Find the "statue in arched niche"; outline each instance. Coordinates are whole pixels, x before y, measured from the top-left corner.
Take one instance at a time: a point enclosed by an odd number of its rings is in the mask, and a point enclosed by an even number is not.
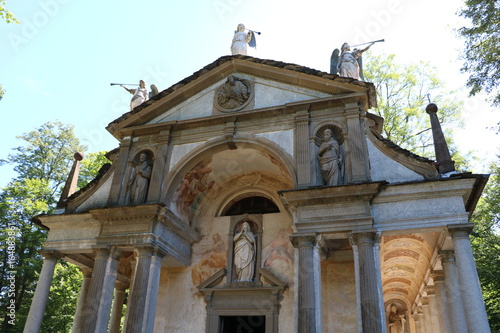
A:
[[[326,128],[323,132],[323,141],[319,147],[318,156],[322,178],[326,186],[332,186],[344,184],[344,167],[345,163],[342,151],[339,142],[334,137],[332,129]]]
[[[389,315],[388,321],[389,323],[390,333],[405,333],[405,325],[406,321],[405,316],[404,314],[398,311],[398,307],[396,305],[392,305],[391,308],[391,312]]]
[[[146,152],[141,152],[139,155],[139,159],[137,163],[132,170],[128,185],[129,187],[129,195],[131,204],[141,204],[146,202],[147,193],[151,176],[152,168],[152,162]]]
[[[233,240],[234,242],[234,258],[235,280],[243,282],[251,282],[254,278],[256,254],[256,242],[255,237],[251,230],[250,224],[246,221],[241,224],[241,229],[235,233]]]

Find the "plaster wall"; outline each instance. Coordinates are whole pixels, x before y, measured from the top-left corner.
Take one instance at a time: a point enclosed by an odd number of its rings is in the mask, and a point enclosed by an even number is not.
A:
[[[321,274],[322,276],[322,301],[323,323],[323,332],[358,332],[358,324],[356,298],[355,270],[353,261],[339,262],[323,261]]]
[[[114,176],[114,172],[110,174],[110,175],[103,184],[101,184],[97,190],[86,200],[82,204],[78,206],[75,212],[83,212],[89,210],[87,209],[104,207],[107,204],[109,195],[111,190],[112,182]]]
[[[255,82],[255,102],[254,107],[255,109],[281,105],[304,100],[331,96],[329,94],[293,86],[240,73],[234,73],[233,76]],[[153,119],[149,124],[178,120],[192,119],[211,116],[215,90],[221,85],[226,82],[226,77],[215,84],[205,89],[199,93],[167,111],[163,114]]]
[[[192,246],[192,261],[190,267],[183,269],[164,268],[162,271],[159,292],[155,325],[155,332],[204,332],[206,323],[206,304],[202,294],[196,287],[221,269],[227,267],[228,245],[229,237],[234,237],[230,229],[230,217],[215,217],[206,219],[200,226],[201,239]],[[289,236],[292,232],[290,219],[286,213],[276,213],[263,215],[262,254],[262,261],[259,265],[267,270],[284,282],[290,287],[284,292],[279,319],[280,332],[292,332],[294,323],[293,315],[294,311],[293,282],[294,267],[293,256],[293,247],[289,240]],[[220,285],[226,283],[225,278]]]
[[[240,77],[251,80],[255,80],[255,108],[261,108],[280,105],[311,99],[326,97],[330,96],[330,94],[320,92],[295,86],[286,85],[275,81],[242,75]]]
[[[193,143],[177,145],[174,145],[172,149],[172,154],[170,160],[169,169],[171,169],[178,163],[180,159],[188,154],[193,150],[199,146],[203,144],[203,142],[197,142]]]
[[[275,143],[279,146],[292,157],[294,157],[294,130],[289,130],[280,131],[266,132],[255,135],[258,137],[262,137],[267,139]]]
[[[386,181],[390,183],[396,183],[400,182],[424,180],[425,178],[421,175],[407,168],[401,164],[387,156],[374,146],[370,140],[366,140],[367,142],[368,150],[370,158],[371,175],[372,181]]]

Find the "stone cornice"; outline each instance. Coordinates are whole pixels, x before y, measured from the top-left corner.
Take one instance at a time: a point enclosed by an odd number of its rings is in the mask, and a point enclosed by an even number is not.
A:
[[[325,204],[338,202],[355,201],[370,201],[382,190],[386,183],[384,182],[375,182],[371,183],[356,184],[328,187],[317,187],[295,190],[290,190],[280,191],[279,193],[286,201],[290,206],[297,207],[311,205]]]
[[[177,120],[152,124],[145,124],[135,125],[132,123],[128,126],[119,127],[119,130],[112,133],[116,138],[120,140],[126,137],[135,136],[133,137],[156,134],[168,128],[172,131],[176,131],[193,128],[201,128],[223,126],[229,121],[240,121],[251,120],[257,117],[262,119],[274,117],[278,114],[284,115],[288,114],[292,115],[303,110],[304,108],[317,110],[330,108],[350,102],[356,102],[363,98],[366,94],[362,92],[351,92],[322,98],[312,99],[275,106],[255,109],[226,114],[182,120]]]

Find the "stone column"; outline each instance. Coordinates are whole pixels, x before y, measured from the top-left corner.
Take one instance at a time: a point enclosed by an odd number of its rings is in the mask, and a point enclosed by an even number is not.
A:
[[[108,333],[120,333],[120,325],[121,321],[124,302],[127,286],[128,285],[122,282],[117,282],[115,288],[115,294],[111,316]]]
[[[421,307],[419,307],[417,311],[417,316],[418,320],[417,323],[418,323],[417,327],[417,331],[420,333],[427,333],[425,329],[425,321],[423,311]]]
[[[432,321],[429,303],[429,301],[427,297],[422,297],[421,301],[422,303],[422,310],[424,317],[424,322],[425,332],[435,332],[433,329],[432,325]]]
[[[81,333],[87,333],[104,332],[107,330],[109,319],[114,287],[116,279],[118,265],[119,253],[115,249],[111,250],[104,248],[102,249],[97,249],[94,261],[94,267],[84,308],[81,329]]]
[[[48,298],[56,263],[61,256],[58,252],[42,252],[45,258],[35,291],[23,333],[39,333]]]
[[[433,280],[435,288],[435,292],[437,312],[437,320],[439,331],[437,332],[448,333],[452,333],[448,306],[446,298],[446,293],[444,275],[444,271],[431,271],[431,276]]]
[[[127,324],[128,320],[130,312],[131,312],[130,303],[130,297],[132,293],[134,287],[134,283],[136,274],[137,262],[137,258],[134,258],[136,259],[130,261],[131,269],[132,273],[131,274],[129,289],[129,296],[127,299],[127,305],[124,323],[123,328],[124,326],[124,331]]]
[[[418,316],[418,312],[414,312],[412,316],[414,320],[415,324],[415,327],[416,333],[421,333],[421,327],[420,329],[421,323]]]
[[[292,236],[291,239],[292,243],[298,250],[298,283],[297,287],[298,299],[298,333],[316,333],[316,305],[314,279],[314,249],[316,241],[316,235],[304,235],[302,236]]]
[[[149,276],[148,287],[146,301],[146,319],[147,321],[142,332],[145,333],[153,332],[154,328],[154,324],[156,315],[156,308],[160,281],[160,277],[163,259],[166,254],[155,249],[151,261]]]
[[[448,228],[453,240],[456,264],[457,266],[459,287],[462,293],[462,298],[464,301],[465,316],[469,332],[476,332],[489,333],[490,329],[483,299],[482,292],[470,242],[469,234],[472,230],[472,223],[465,226],[450,226]]]
[[[92,268],[81,268],[83,278],[81,290],[80,292],[76,310],[74,319],[72,327],[72,333],[80,333],[80,330],[83,310],[89,287],[92,274]]]
[[[359,264],[360,294],[361,312],[363,333],[380,333],[385,332],[383,311],[380,307],[381,303],[379,299],[382,287],[377,276],[377,272],[380,272],[380,263],[375,260],[374,246],[376,239],[376,232],[365,232],[363,233],[352,233],[353,243],[358,246]]]
[[[431,326],[433,330],[432,332],[434,332],[438,333],[442,332],[439,325],[439,315],[438,317],[439,311],[437,305],[436,297],[435,288],[434,286],[429,286],[429,285],[425,287],[425,289],[429,305],[430,318]]]
[[[438,251],[441,260],[444,272],[445,280],[446,297],[449,310],[451,328],[453,333],[468,333],[467,326],[464,316],[464,310],[461,293],[459,287],[457,270],[453,251]]]
[[[145,329],[146,321],[146,299],[148,287],[151,263],[151,259],[153,250],[151,247],[142,247],[137,249],[138,254],[133,287],[130,293],[130,297],[128,305],[130,309],[124,330],[127,333],[138,333]]]

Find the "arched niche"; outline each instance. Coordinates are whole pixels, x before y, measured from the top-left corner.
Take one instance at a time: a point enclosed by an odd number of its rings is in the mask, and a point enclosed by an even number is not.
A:
[[[149,149],[141,149],[136,152],[128,162],[128,170],[126,178],[126,192],[125,203],[134,205],[146,203],[148,199],[150,185],[154,164],[155,156],[153,151]]]
[[[296,174],[292,158],[283,149],[267,139],[256,137],[252,135],[243,135],[235,141],[237,149],[229,149],[226,141],[222,142],[222,139],[212,140],[195,149],[179,160],[165,181],[163,188],[168,189],[162,196],[162,200],[183,220],[190,225],[196,225],[202,217],[207,215],[214,216],[218,213],[212,207],[220,207],[221,198],[227,198],[229,194],[246,191],[253,189],[264,189],[269,192],[276,192],[280,190],[293,188],[296,184]]]
[[[384,303],[386,320],[387,330],[388,333],[396,333],[409,332],[409,319],[408,310],[405,303],[399,300],[395,299]]]
[[[231,218],[229,238],[228,241],[228,255],[227,280],[229,284],[261,285],[259,271],[261,261],[262,245],[262,218],[258,215],[245,215],[241,216],[234,216]],[[238,268],[236,263],[242,260],[238,260],[238,252],[240,251],[244,252],[244,256],[253,255],[249,267],[244,270],[251,271],[251,276],[241,279],[238,278]],[[242,241],[245,243],[249,243],[247,239],[244,239],[250,237],[244,235],[245,233],[250,235],[253,243],[251,252],[250,254],[248,249],[238,249],[238,243]],[[246,232],[243,230],[245,224],[249,226]],[[247,261],[251,259],[243,259]]]
[[[334,124],[325,124],[317,128],[314,138],[315,150],[316,182],[317,184],[326,186],[343,185],[348,183],[348,175],[347,170],[348,162],[346,157],[346,153],[344,145],[345,141],[344,132],[341,127]],[[336,180],[334,183],[329,185],[328,182],[322,174],[323,169],[320,155],[324,154],[323,144],[325,143],[325,134],[328,130],[331,133],[332,137],[338,144],[338,164],[336,167],[338,171],[335,176]]]

